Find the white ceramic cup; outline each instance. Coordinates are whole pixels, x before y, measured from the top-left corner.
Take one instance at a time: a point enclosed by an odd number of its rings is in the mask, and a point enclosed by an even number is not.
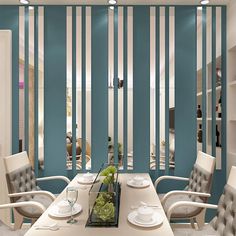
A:
[[[67,213],[71,211],[71,208],[68,202],[69,201],[63,200],[59,202],[58,201],[57,207],[58,205],[58,212],[62,214]]]
[[[144,178],[140,176],[135,176],[133,179],[133,183],[136,185],[142,185],[143,184]]]
[[[144,222],[149,222],[153,219],[152,218],[154,211],[153,209],[147,206],[143,206],[139,207],[137,211],[137,215],[138,219]]]
[[[87,173],[83,175],[83,179],[87,182],[89,182],[93,181],[93,174],[89,172],[87,172]]]

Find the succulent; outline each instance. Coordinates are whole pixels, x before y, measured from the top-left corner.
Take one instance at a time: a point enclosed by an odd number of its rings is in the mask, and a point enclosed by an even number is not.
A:
[[[103,221],[107,221],[113,219],[115,215],[115,207],[112,201],[112,195],[109,193],[107,193],[103,192],[102,194],[101,192],[96,200],[96,203],[94,209],[94,213],[95,213],[97,217]]]
[[[106,176],[103,181],[103,183],[108,185],[109,184],[113,183],[114,181],[114,175],[117,171],[116,167],[111,165],[109,166],[100,173],[101,176]]]

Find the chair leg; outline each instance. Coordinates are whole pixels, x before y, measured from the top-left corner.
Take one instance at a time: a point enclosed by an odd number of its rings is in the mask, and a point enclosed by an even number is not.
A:
[[[196,220],[198,227],[198,229],[201,229],[205,224],[205,217],[206,209],[203,209],[200,214],[196,216]]]
[[[195,228],[195,222],[194,218],[191,218],[190,220],[191,226],[194,230]]]
[[[37,218],[32,218],[31,221],[31,226],[33,226],[33,225],[37,220]]]
[[[20,214],[18,213],[16,209],[13,209],[14,217],[14,230],[21,229],[23,223],[24,217]]]

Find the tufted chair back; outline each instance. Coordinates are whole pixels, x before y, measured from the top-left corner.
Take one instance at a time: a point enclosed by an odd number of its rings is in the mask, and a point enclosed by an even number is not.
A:
[[[236,168],[234,165],[231,169],[229,177],[227,183],[224,188],[224,191],[220,198],[218,205],[217,214],[210,223],[210,224],[214,229],[221,236],[235,236],[236,234],[236,180]]]
[[[6,171],[6,177],[8,189],[9,193],[15,193],[39,190],[39,188],[36,184],[36,180],[34,172],[29,162],[29,160],[26,152],[22,152],[17,154],[4,158],[4,162]],[[25,199],[23,200],[30,200],[32,196],[27,196],[23,198]],[[18,198],[11,198],[11,202],[14,202],[18,200]]]
[[[195,192],[199,192],[210,193],[212,184],[213,175],[215,167],[215,158],[207,154],[200,151],[198,153],[197,159],[192,170],[189,178],[189,182],[185,189],[186,190]],[[207,198],[203,198],[194,196],[190,196],[191,200],[201,202],[205,202]]]

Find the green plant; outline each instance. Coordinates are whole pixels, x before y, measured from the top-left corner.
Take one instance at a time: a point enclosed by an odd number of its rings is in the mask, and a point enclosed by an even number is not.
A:
[[[113,202],[112,201],[112,195],[111,193],[107,193],[104,192],[100,193],[95,202],[94,212],[98,218],[102,220],[103,221],[107,221],[113,219],[115,215],[115,207]]]
[[[111,165],[108,166],[108,167],[103,170],[102,171],[100,174],[100,176],[105,176],[104,180],[103,178],[103,183],[108,185],[109,184],[113,183],[114,181],[114,175],[117,171],[116,167]]]

